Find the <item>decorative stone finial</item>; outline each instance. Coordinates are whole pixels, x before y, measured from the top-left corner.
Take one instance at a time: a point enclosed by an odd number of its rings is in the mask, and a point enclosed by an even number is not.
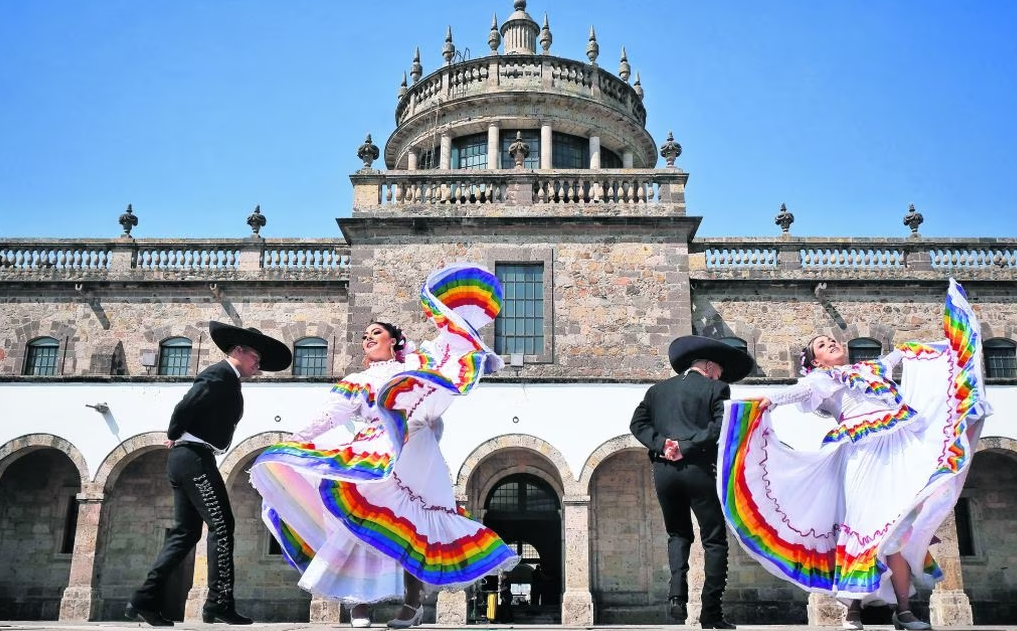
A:
[[[410,73],[414,85],[421,78],[423,71],[420,59],[420,54],[419,47],[416,47]]]
[[[549,50],[553,40],[553,37],[551,33],[547,14],[545,12],[543,25],[539,35],[539,42],[541,46],[543,54],[549,54]]]
[[[904,216],[903,223],[910,228],[912,232],[912,236],[918,236],[918,228],[924,221],[923,215],[915,210],[914,204],[909,204],[908,213]]]
[[[622,47],[620,65],[618,75],[623,81],[628,82],[631,72],[630,65],[628,61],[625,47]]]
[[[122,236],[125,237],[130,237],[130,235],[132,228],[138,225],[138,217],[133,214],[132,204],[129,203],[124,213],[121,214],[118,221],[123,228],[124,232]]]
[[[488,42],[490,49],[491,47],[492,54],[496,54],[501,43],[501,35],[498,28],[497,18],[496,14],[493,15],[491,30],[488,37]]]
[[[379,149],[372,141],[371,134],[368,133],[364,143],[358,147],[357,155],[363,162],[365,169],[370,169],[373,162],[375,160],[379,157],[380,153]]]
[[[591,26],[588,43],[586,49],[587,56],[592,64],[596,64],[596,60],[599,54],[599,45],[596,40],[595,30],[593,26]]]
[[[260,230],[263,227],[267,224],[267,218],[261,213],[260,204],[255,207],[254,211],[247,219],[247,224],[252,228],[252,235],[256,237],[259,236]]]
[[[682,149],[680,144],[674,141],[673,135],[672,131],[669,130],[666,141],[660,148],[660,155],[665,159],[667,166],[673,168],[676,160],[682,153]]]
[[[448,27],[442,51],[442,55],[446,61],[447,65],[451,63],[455,55],[456,50],[453,42],[451,26]]]
[[[636,75],[636,79],[633,85],[634,91],[639,99],[642,100],[644,96],[644,91],[641,85],[640,75],[637,71]]]
[[[775,224],[780,226],[783,234],[789,234],[789,229],[794,221],[794,215],[787,210],[786,206],[783,202],[780,207],[779,212],[774,219]]]
[[[514,11],[525,11],[526,7],[526,0],[514,0]]]
[[[508,150],[515,162],[515,168],[519,169],[523,168],[523,163],[530,153],[529,144],[523,141],[521,131],[517,131],[516,138],[510,145]]]
[[[401,83],[398,92],[398,98],[403,98],[406,94],[408,90],[407,85],[407,75],[404,70]]]

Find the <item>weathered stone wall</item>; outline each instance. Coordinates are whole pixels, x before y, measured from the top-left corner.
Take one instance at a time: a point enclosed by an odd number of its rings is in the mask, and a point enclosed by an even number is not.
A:
[[[297,586],[300,574],[286,562],[281,554],[269,554],[270,534],[261,519],[261,497],[249,482],[248,476],[244,473],[238,476],[228,490],[236,523],[235,536],[235,563],[236,577],[235,594],[238,610],[259,621],[292,621],[307,622],[310,609],[311,595]],[[245,472],[250,466],[257,454],[253,454],[241,466]]]
[[[496,243],[413,238],[390,240],[383,244],[353,245],[350,290],[349,356],[355,357],[360,332],[371,319],[380,318],[400,323],[411,338],[431,337],[430,325],[420,321],[417,291],[429,272],[448,263],[466,261],[481,263],[493,271],[498,263],[544,263],[545,301],[545,353],[513,375],[524,378],[590,378],[659,379],[667,374],[666,348],[673,337],[690,332],[687,279],[680,271],[688,265],[685,245],[660,237],[637,237],[616,233],[609,235],[591,225],[588,235],[503,234]],[[484,331],[486,341],[494,343],[493,326]]]
[[[627,450],[609,458],[599,465],[591,483],[591,530],[593,590],[598,624],[669,624],[666,608],[670,576],[667,547],[667,536],[653,482],[651,466],[643,450]],[[729,574],[724,600],[725,613],[730,619],[757,624],[805,624],[807,594],[771,575],[745,553],[733,538],[729,537]],[[698,524],[693,517],[693,526],[696,538],[691,552],[689,579],[690,587],[689,620],[694,621],[699,614],[701,603],[700,594],[704,578],[702,565],[703,557]]]
[[[971,472],[965,484],[964,495],[969,499],[972,520],[975,525],[974,539],[975,555],[961,557],[964,580],[964,590],[970,599],[976,624],[1011,624],[1017,617],[1017,600],[1013,597],[1017,590],[1017,523],[1013,518],[1017,493],[1017,458],[1013,452],[982,451],[976,454]]]
[[[63,588],[67,585],[72,555],[61,551],[69,503],[80,490],[80,475],[66,455],[54,449],[41,449],[20,457],[9,466],[0,478],[0,619],[34,619],[57,620]]]
[[[58,339],[57,375],[149,375],[141,360],[142,351],[158,351],[160,342],[173,336],[188,337],[192,342],[191,375],[223,357],[208,336],[208,321],[216,320],[259,329],[291,345],[301,337],[314,336],[327,340],[334,370],[346,364],[344,338],[346,315],[345,283],[260,285],[224,289],[220,299],[213,296],[206,284],[163,284],[105,288],[82,295],[70,285],[8,285],[0,303],[0,375],[20,375],[23,370],[27,342],[44,335]],[[115,355],[124,359],[121,372],[112,364]]]
[[[164,542],[166,533],[173,525],[173,493],[166,476],[169,449],[155,449],[136,455],[123,469],[112,488],[106,489],[103,523],[104,527],[99,537],[96,564],[101,569],[98,587],[102,601],[100,620],[122,620],[124,607],[135,590],[140,587]],[[189,570],[184,570],[170,580],[168,600],[175,600],[175,608],[182,612],[183,599],[191,581]],[[165,615],[173,617],[168,610]],[[187,566],[194,567],[191,561]]]

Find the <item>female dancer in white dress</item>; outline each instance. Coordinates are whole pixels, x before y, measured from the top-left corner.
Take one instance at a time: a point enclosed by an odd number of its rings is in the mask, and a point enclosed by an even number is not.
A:
[[[497,371],[503,362],[484,344],[476,330],[493,319],[500,308],[501,291],[496,278],[484,269],[457,264],[431,275],[420,292],[424,311],[439,329],[439,336],[414,351],[395,325],[372,322],[362,335],[366,370],[347,376],[333,388],[333,394],[320,416],[285,442],[269,448],[256,460],[251,472],[252,483],[263,496],[263,517],[290,563],[303,573],[298,586],[315,594],[352,604],[351,625],[358,627],[370,626],[369,603],[403,596],[405,605],[389,627],[404,628],[421,624],[423,590],[462,589],[487,575],[510,570],[519,558],[492,530],[458,512],[448,470],[438,445],[443,429],[441,414],[455,396],[468,393],[485,373]]]
[[[726,519],[745,550],[772,573],[807,590],[835,595],[849,607],[844,628],[861,629],[861,603],[897,603],[892,619],[897,629],[929,629],[910,612],[911,576],[928,586],[943,575],[927,551],[935,532],[954,507],[963,485],[984,418],[992,412],[984,396],[979,325],[961,288],[951,278],[944,318],[945,343],[900,345],[880,360],[847,365],[845,348],[829,336],[817,336],[801,351],[803,379],[769,399],[732,402],[727,411],[720,443],[722,472],[717,481]],[[837,421],[816,451],[796,451],[779,440],[766,408],[796,402],[801,414],[817,412]],[[904,361],[901,389],[889,378],[894,366]]]

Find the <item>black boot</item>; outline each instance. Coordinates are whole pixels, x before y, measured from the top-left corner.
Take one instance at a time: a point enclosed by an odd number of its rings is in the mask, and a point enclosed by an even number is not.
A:
[[[235,606],[205,606],[202,611],[202,621],[205,623],[223,622],[232,625],[249,625],[253,623],[253,620],[240,614],[236,611]]]
[[[159,611],[147,610],[138,608],[129,602],[125,608],[124,614],[127,619],[135,621],[143,621],[151,626],[174,626],[174,622],[165,618]]]
[[[678,624],[685,624],[687,617],[687,608],[686,604],[680,601],[679,597],[675,596],[669,597],[669,607],[668,611],[671,618]]]

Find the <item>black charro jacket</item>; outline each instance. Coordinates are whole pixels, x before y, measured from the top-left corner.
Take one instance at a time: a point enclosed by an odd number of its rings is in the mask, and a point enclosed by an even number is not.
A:
[[[175,440],[180,438],[183,432],[187,432],[207,442],[220,451],[226,450],[231,444],[235,428],[243,414],[243,398],[241,392],[241,382],[233,368],[227,360],[222,360],[199,373],[190,389],[175,407],[172,414],[167,432],[168,439]]]
[[[649,451],[652,460],[663,454],[665,439],[677,440],[683,457],[694,463],[717,463],[717,444],[720,435],[725,401],[730,398],[730,386],[724,382],[712,380],[695,371],[690,371],[683,375],[676,375],[649,388],[633,415],[630,425],[631,432]]]

